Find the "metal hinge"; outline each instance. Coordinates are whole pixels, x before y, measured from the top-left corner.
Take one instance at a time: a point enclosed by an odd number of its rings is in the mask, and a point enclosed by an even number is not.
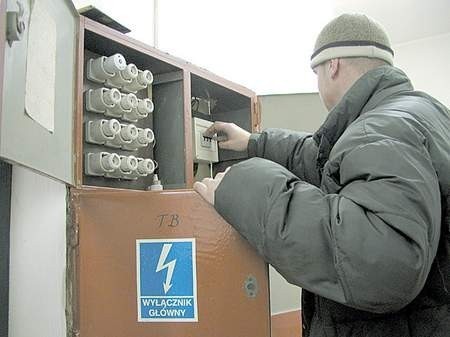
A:
[[[20,0],[7,0],[6,19],[6,37],[10,45],[15,41],[20,41],[24,35],[26,27],[25,16],[25,8],[23,4]]]
[[[71,337],[80,337],[80,331],[78,330],[72,330],[70,334],[68,335]]]
[[[246,293],[247,297],[251,298],[255,298],[257,295],[259,291],[258,283],[256,277],[249,275],[244,282],[244,289]]]

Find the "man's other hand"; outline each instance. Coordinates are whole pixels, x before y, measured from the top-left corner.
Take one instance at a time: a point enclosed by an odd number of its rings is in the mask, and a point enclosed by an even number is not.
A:
[[[218,186],[221,182],[225,174],[228,172],[229,168],[228,167],[225,171],[217,174],[214,179],[210,178],[206,178],[204,179],[200,182],[195,182],[193,188],[208,202],[212,205],[214,205],[214,198],[215,192]]]

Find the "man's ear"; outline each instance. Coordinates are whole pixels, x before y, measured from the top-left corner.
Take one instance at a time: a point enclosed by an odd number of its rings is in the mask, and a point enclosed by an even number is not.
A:
[[[338,76],[340,65],[340,59],[336,58],[337,59],[331,59],[328,63],[328,72],[330,76],[331,79],[336,79],[337,75]]]

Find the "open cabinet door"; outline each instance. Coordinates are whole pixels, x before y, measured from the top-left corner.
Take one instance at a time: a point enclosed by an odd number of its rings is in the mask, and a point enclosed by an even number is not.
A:
[[[73,183],[73,126],[75,87],[76,34],[79,21],[79,16],[70,0],[2,0],[2,16],[6,22],[6,31],[2,37],[4,53],[3,91],[0,118],[0,158],[25,166],[71,184]]]
[[[118,337],[183,336],[204,337],[270,337],[270,321],[267,266],[237,232],[218,215],[215,210],[196,193],[189,190],[162,192],[84,190],[71,191],[70,211],[71,225],[69,232],[71,247],[69,251],[69,266],[73,291],[68,298],[73,310],[69,322],[74,335],[81,337],[113,336]]]

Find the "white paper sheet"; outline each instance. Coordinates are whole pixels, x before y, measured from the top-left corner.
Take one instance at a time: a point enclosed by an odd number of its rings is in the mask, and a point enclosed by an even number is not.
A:
[[[41,0],[33,1],[29,25],[26,84],[25,110],[29,117],[30,117],[50,132],[54,133],[55,107],[55,83],[56,49],[56,42],[57,34],[55,22],[46,10],[44,6],[45,1]]]

